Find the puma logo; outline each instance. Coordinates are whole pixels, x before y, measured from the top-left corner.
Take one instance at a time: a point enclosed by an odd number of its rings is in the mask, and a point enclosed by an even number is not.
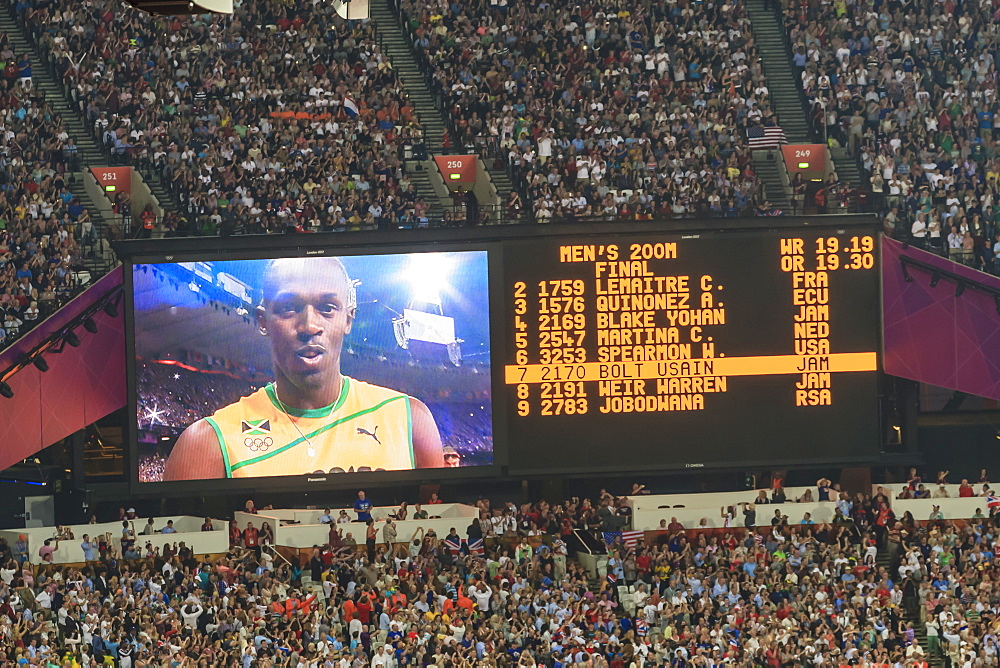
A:
[[[363,428],[358,427],[356,431],[360,435],[366,435],[371,437],[380,445],[382,444],[377,436],[377,430],[378,426],[377,425],[373,431],[369,431]]]

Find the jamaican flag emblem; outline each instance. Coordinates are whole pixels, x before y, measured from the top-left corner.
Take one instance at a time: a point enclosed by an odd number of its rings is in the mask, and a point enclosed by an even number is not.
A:
[[[265,435],[270,434],[271,429],[269,419],[259,419],[257,420],[245,420],[241,421],[241,429],[243,435]]]

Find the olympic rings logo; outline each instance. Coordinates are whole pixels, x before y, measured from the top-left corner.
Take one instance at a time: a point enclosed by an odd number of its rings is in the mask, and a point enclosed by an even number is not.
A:
[[[252,452],[265,451],[273,445],[273,439],[270,437],[261,438],[257,437],[255,438],[247,437],[244,441],[245,446]]]

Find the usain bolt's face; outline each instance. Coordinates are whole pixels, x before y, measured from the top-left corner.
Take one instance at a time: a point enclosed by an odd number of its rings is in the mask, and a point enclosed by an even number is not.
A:
[[[263,285],[264,298],[257,310],[257,319],[261,333],[270,338],[275,374],[283,377],[300,390],[315,390],[325,387],[334,380],[339,372],[340,355],[344,338],[351,330],[355,310],[349,303],[351,283],[341,262],[334,258],[289,258],[270,263]]]

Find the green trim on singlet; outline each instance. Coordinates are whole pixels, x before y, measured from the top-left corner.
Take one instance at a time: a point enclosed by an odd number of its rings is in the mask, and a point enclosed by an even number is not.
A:
[[[402,399],[406,400],[409,407],[409,396],[401,394],[385,400],[371,407],[333,421],[271,452],[233,464],[231,468],[234,471],[241,468],[267,460],[291,448],[306,442],[307,438],[311,439],[341,424],[366,414],[373,412],[394,401]],[[411,435],[411,455],[412,459],[412,433]]]
[[[411,465],[411,469],[416,469],[413,439],[412,407],[411,403],[408,399],[406,403],[407,425],[407,432],[408,436]]]
[[[226,446],[222,430],[212,417],[205,418],[206,422],[212,426],[217,437],[222,454],[224,462],[227,478],[232,478],[232,470],[228,450]]]
[[[274,383],[268,383],[265,387],[265,393],[268,398],[274,407],[290,416],[304,418],[325,418],[340,408],[346,400],[349,392],[349,377],[342,375],[342,385],[340,394],[335,402],[327,406],[316,409],[297,409],[289,406],[284,402],[279,400],[275,390]]]

